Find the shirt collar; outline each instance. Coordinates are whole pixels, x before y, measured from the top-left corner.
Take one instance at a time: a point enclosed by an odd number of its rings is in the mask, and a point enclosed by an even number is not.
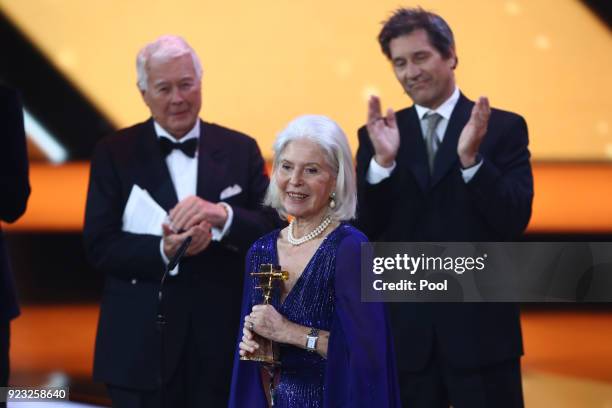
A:
[[[421,121],[427,113],[431,112],[435,112],[442,116],[445,119],[449,120],[453,110],[458,101],[460,94],[459,90],[456,86],[455,89],[449,98],[436,109],[432,110],[429,108],[419,105],[415,104],[415,108],[418,116]]]
[[[187,140],[194,138],[199,138],[200,134],[200,120],[197,120],[193,128],[179,140],[177,139],[164,129],[158,122],[154,120],[154,126],[157,137],[164,137],[176,143],[182,143]]]

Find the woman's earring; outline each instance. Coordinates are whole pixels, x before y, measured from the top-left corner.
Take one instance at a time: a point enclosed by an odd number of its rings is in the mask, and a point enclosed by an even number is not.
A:
[[[332,192],[330,196],[329,208],[334,209],[336,206],[336,200],[335,202],[336,193],[334,192]]]

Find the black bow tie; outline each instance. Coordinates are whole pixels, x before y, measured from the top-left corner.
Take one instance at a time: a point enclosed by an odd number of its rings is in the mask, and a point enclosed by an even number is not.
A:
[[[182,151],[186,155],[194,159],[198,143],[198,138],[192,138],[182,143],[176,143],[172,141],[165,137],[159,137],[159,141],[161,150],[164,155],[165,156],[169,155],[173,149],[177,149]]]

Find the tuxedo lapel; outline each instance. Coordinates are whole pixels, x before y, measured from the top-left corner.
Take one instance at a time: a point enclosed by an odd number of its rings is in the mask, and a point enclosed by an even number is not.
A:
[[[461,95],[452,113],[444,136],[443,141],[438,150],[435,158],[433,175],[432,179],[431,188],[435,187],[450,170],[455,165],[458,160],[457,151],[457,147],[460,134],[463,128],[469,119],[473,103],[462,94]]]
[[[215,131],[215,127],[200,120],[200,139],[198,147],[198,163],[197,186],[197,195],[209,201],[214,202],[219,201],[219,193],[223,180],[225,166],[223,160],[224,156],[222,136]]]
[[[399,158],[406,157],[408,166],[415,178],[422,191],[426,191],[429,183],[429,169],[427,159],[426,149],[421,128],[416,110],[413,106],[405,111],[403,115],[398,115],[398,126],[400,130],[400,151],[398,155]]]
[[[142,172],[136,181],[139,186],[147,191],[152,197],[164,210],[168,211],[176,205],[178,200],[165,159],[161,151],[155,131],[152,118],[146,122],[141,130],[142,133],[140,138],[141,144],[139,160],[140,164],[136,167]]]

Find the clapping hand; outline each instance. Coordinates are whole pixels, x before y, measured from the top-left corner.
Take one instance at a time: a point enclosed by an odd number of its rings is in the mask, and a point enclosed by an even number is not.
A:
[[[176,232],[167,224],[162,224],[163,236],[163,247],[165,255],[169,258],[173,257],[180,246],[188,236],[192,236],[192,241],[185,253],[185,256],[192,256],[198,254],[208,247],[212,239],[211,226],[207,221],[201,221],[200,223],[183,232]]]
[[[483,139],[486,132],[491,111],[487,97],[480,97],[473,107],[470,118],[462,131],[458,141],[457,152],[463,168],[472,167],[476,162],[476,158]]]
[[[208,222],[213,227],[222,228],[227,219],[227,212],[223,205],[205,200],[197,196],[192,195],[185,198],[178,203],[169,213],[170,218],[172,222],[172,227],[177,231],[184,230],[188,230],[204,221]]]
[[[368,103],[368,109],[367,128],[369,136],[375,151],[374,160],[383,167],[390,167],[394,163],[399,147],[400,139],[394,110],[389,108],[386,113],[386,117],[382,115],[380,99],[376,96],[371,96]]]

